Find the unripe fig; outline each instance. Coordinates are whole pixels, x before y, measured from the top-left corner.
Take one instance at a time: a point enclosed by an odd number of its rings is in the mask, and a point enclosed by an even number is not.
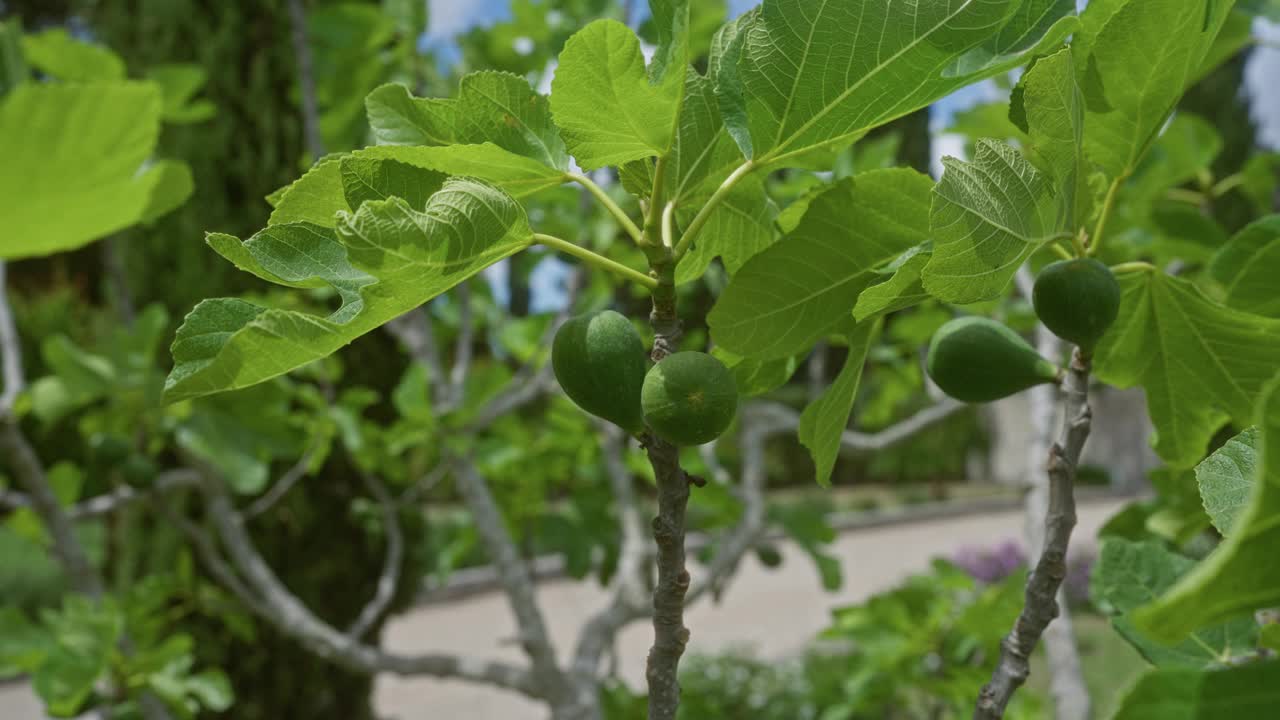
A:
[[[1057,366],[1037,353],[1023,338],[1004,325],[983,317],[965,317],[949,321],[936,331],[932,339],[927,358],[927,373],[944,392],[955,399],[970,403],[986,403],[1009,396],[1038,384],[1056,382],[1060,373]]]
[[[701,445],[716,439],[729,427],[736,413],[738,394],[733,376],[722,362],[708,354],[699,352],[679,352],[664,358],[649,371],[645,378],[641,395],[644,419],[658,436],[678,445]]]
[[[1118,316],[1121,297],[1121,289],[1112,271],[1104,264],[1093,258],[1080,258],[1055,262],[1042,270],[1036,280],[1033,292],[1033,306],[1042,323],[1057,336],[1080,347],[1083,352],[1090,353]]]
[[[124,462],[120,469],[122,479],[128,484],[135,487],[149,487],[155,479],[159,471],[154,461],[144,454],[133,452]]]
[[[113,434],[95,433],[89,441],[93,461],[103,469],[113,468],[123,463],[133,450],[128,441],[121,437]]]
[[[614,423],[631,432],[639,432],[643,427],[640,397],[646,370],[646,353],[643,340],[632,324],[622,315],[612,310],[571,318],[557,331],[552,348],[552,363],[555,376],[568,397],[585,411]]]

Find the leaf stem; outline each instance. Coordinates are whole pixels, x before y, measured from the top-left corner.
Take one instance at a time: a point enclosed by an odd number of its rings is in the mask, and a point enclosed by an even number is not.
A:
[[[654,232],[660,232],[660,226],[665,208],[665,177],[667,165],[667,155],[658,156],[654,171],[649,210],[644,225],[645,241],[657,245],[653,240]]]
[[[1071,260],[1076,257],[1069,251],[1064,248],[1057,242],[1054,242],[1049,244],[1049,249],[1060,258],[1064,260]]]
[[[1090,240],[1087,250],[1087,255],[1096,255],[1101,245],[1108,220],[1113,211],[1119,190],[1128,173],[1117,176],[1112,182],[1105,198],[1103,207],[1093,234]]]
[[[1142,261],[1133,261],[1110,266],[1111,271],[1116,274],[1131,272],[1149,272],[1157,270],[1155,266],[1149,263]]]
[[[687,252],[714,210],[725,198],[737,183],[758,167],[752,160],[748,159],[726,178],[699,211],[685,231],[675,248],[674,253],[677,262]]]
[[[544,234],[534,234],[534,242],[555,249],[583,260],[597,267],[620,275],[650,290],[658,288],[658,280],[646,274],[598,254],[588,249],[556,237]]]
[[[674,240],[673,219],[675,207],[675,203],[667,203],[663,211],[662,218],[662,238],[664,247],[672,248]]]
[[[1167,191],[1166,196],[1171,200],[1181,202],[1195,206],[1199,206],[1203,204],[1206,198],[1203,193],[1196,191],[1179,188],[1172,188]]]
[[[1241,185],[1245,182],[1245,177],[1243,173],[1235,173],[1223,179],[1213,186],[1210,193],[1213,197],[1220,197]]]
[[[567,178],[583,186],[618,222],[633,240],[638,244],[643,244],[643,235],[640,229],[626,213],[600,186],[585,175],[576,173],[568,173]]]

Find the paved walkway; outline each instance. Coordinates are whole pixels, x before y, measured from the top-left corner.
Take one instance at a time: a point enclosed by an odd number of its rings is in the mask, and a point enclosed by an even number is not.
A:
[[[830,550],[843,564],[845,586],[836,593],[824,593],[812,563],[795,546],[781,545],[785,563],[777,569],[764,568],[752,557],[747,558],[719,606],[707,599],[690,609],[686,623],[693,631],[690,650],[705,653],[728,647],[751,646],[763,657],[781,657],[798,651],[828,623],[832,608],[854,603],[893,586],[909,575],[926,570],[932,557],[953,555],[962,546],[987,546],[1022,535],[1021,513],[1011,511],[866,529],[841,535]],[[423,607],[392,622],[384,633],[389,650],[462,652],[468,655],[521,660],[519,650],[510,643],[515,627],[502,595],[492,594]],[[377,684],[377,706],[389,720],[545,720],[544,707],[511,694],[458,682],[418,678],[383,677]],[[589,583],[555,582],[542,585],[539,594],[553,638],[562,654],[572,647],[582,619],[606,602],[605,591]],[[637,623],[619,637],[620,673],[636,688],[643,682],[643,664],[652,633],[645,623]],[[7,720],[42,720],[38,705],[24,686],[0,687],[0,718]],[[1081,504],[1076,547],[1091,545],[1099,526],[1121,505],[1117,500]]]

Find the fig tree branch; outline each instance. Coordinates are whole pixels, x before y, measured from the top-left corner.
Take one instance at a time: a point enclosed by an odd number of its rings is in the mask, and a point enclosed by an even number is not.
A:
[[[8,298],[4,263],[0,261],[0,359],[3,363],[4,392],[0,397],[0,457],[5,458],[10,472],[24,489],[31,508],[40,518],[53,543],[53,551],[66,572],[72,588],[97,602],[105,595],[105,585],[75,531],[74,521],[62,506],[48,478],[43,464],[13,415],[13,406],[19,393],[25,386],[25,375],[22,368],[20,339],[16,331]],[[138,696],[141,713],[146,720],[170,720],[169,711],[147,690]],[[121,635],[119,650],[126,655],[132,655],[133,651],[128,635]]]
[[[1002,642],[1000,656],[990,681],[980,693],[973,716],[975,720],[998,720],[1002,718],[1014,692],[1027,680],[1031,656],[1042,633],[1059,612],[1057,594],[1067,570],[1066,561],[1070,535],[1076,521],[1073,487],[1078,462],[1090,429],[1091,411],[1087,397],[1090,363],[1077,349],[1073,353],[1069,368],[1063,381],[1064,421],[1059,440],[1050,448],[1047,464],[1049,483],[1048,511],[1046,515],[1043,548],[1027,581],[1024,606],[1008,636]]]
[[[487,482],[470,462],[459,458],[451,464],[456,486],[467,505],[490,560],[498,570],[497,576],[517,622],[520,645],[530,660],[535,679],[554,702],[568,693],[564,678],[558,667],[554,648],[539,605],[531,576],[511,537]]]
[[[595,677],[604,654],[615,640],[618,632],[627,624],[646,615],[648,610],[650,545],[646,536],[632,484],[633,478],[624,461],[625,437],[615,426],[602,422],[604,438],[601,448],[609,481],[615,500],[621,532],[621,545],[617,568],[610,586],[610,602],[589,618],[581,631],[573,659],[573,670],[578,676]]]
[[[273,507],[305,476],[313,455],[313,450],[309,449],[300,456],[299,460],[284,473],[280,477],[269,489],[246,508],[243,514],[247,518],[252,518],[264,513]]]
[[[1052,443],[1056,405],[1053,385],[1039,385],[1028,390],[1031,437],[1027,447],[1027,466],[1030,488],[1025,497],[1024,523],[1028,557],[1040,557],[1044,544],[1045,518],[1048,514],[1050,482],[1044,462]],[[1049,686],[1057,720],[1087,720],[1092,716],[1091,699],[1083,675],[1070,612],[1064,612],[1044,630],[1044,643],[1048,658]],[[1061,358],[1062,342],[1042,324],[1036,323],[1036,350],[1044,357],[1052,359]],[[1060,585],[1056,599],[1062,609],[1067,609],[1064,589]],[[1031,272],[1025,266],[1017,275],[1031,281]],[[1029,301],[1032,295],[1023,292]]]
[[[690,585],[690,576],[686,566],[686,514],[690,491],[690,478],[680,466],[679,448],[650,432],[645,432],[642,441],[654,472],[657,491],[657,513],[651,524],[656,547],[657,580],[653,592],[653,615],[654,641],[646,660],[646,677],[649,691],[648,720],[675,720],[680,702],[678,666],[691,634],[683,622],[686,593]],[[655,364],[676,350],[681,333],[681,324],[677,313],[674,280],[675,261],[670,248],[663,246],[649,249],[651,266],[660,283],[654,290],[650,322],[655,334],[651,357]]]
[[[389,653],[352,638],[320,619],[286,587],[262,557],[246,530],[243,518],[234,510],[223,481],[207,469],[203,486],[205,493],[205,509],[216,530],[230,562],[259,600],[259,608],[278,630],[300,642],[318,656],[354,671],[369,674],[388,672],[400,675],[428,675],[502,687],[541,699],[545,697],[542,689],[528,669],[505,663],[437,653],[406,655]],[[201,559],[208,563],[207,548]]]
[[[840,447],[843,452],[858,453],[876,452],[903,441],[965,409],[967,405],[944,396],[935,403],[894,424],[874,433],[864,433],[848,429],[841,432]],[[789,407],[775,402],[752,402],[752,411],[777,423],[782,432],[798,430],[801,414]]]

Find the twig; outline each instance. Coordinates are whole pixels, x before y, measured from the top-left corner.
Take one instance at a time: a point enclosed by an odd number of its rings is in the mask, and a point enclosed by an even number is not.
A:
[[[1013,694],[1028,678],[1030,657],[1042,633],[1059,612],[1057,594],[1067,570],[1066,562],[1069,539],[1076,520],[1073,486],[1077,465],[1091,426],[1091,412],[1087,397],[1090,362],[1076,348],[1063,384],[1065,415],[1060,440],[1051,447],[1048,459],[1049,501],[1045,524],[1044,547],[1027,583],[1024,606],[1011,631],[1002,643],[1000,657],[991,680],[981,691],[973,716],[975,720],[1000,720]]]
[[[742,456],[741,483],[737,493],[743,504],[743,516],[732,531],[721,543],[707,570],[690,589],[686,603],[692,604],[708,593],[718,601],[742,559],[764,536],[767,529],[766,504],[764,491],[766,476],[765,449],[769,437],[790,430],[790,424],[766,412],[759,412],[763,407],[753,404],[742,408],[739,445]]]
[[[223,587],[229,590],[247,607],[257,615],[270,622],[274,619],[270,611],[259,596],[252,592],[229,565],[219,550],[216,543],[209,533],[197,526],[170,505],[168,498],[160,498],[157,503],[157,508],[167,521],[179,529],[195,549],[197,555],[206,568]]]
[[[509,533],[487,482],[468,461],[457,459],[451,465],[457,488],[469,508],[478,533],[484,543],[492,563],[499,569],[498,577],[519,627],[521,646],[530,660],[534,677],[554,704],[568,694],[568,687],[558,667],[554,648],[536,597],[533,581]]]
[[[288,0],[287,4],[291,25],[291,38],[298,69],[298,78],[301,98],[304,133],[308,150],[313,163],[326,154],[319,126],[319,110],[316,96],[313,58],[308,38],[306,13],[303,0]]]
[[[74,520],[93,518],[109,514],[139,502],[158,498],[174,491],[197,486],[200,481],[198,474],[191,470],[178,469],[163,472],[158,475],[151,487],[141,490],[128,486],[121,486],[108,493],[77,503],[67,509],[67,514]]]
[[[12,475],[24,488],[32,510],[38,514],[53,540],[53,551],[66,570],[72,587],[77,591],[97,600],[103,596],[104,588],[102,580],[93,566],[75,533],[73,522],[58,500],[35,452],[13,418],[7,416],[0,420],[0,454],[7,458]]]
[[[417,502],[426,494],[436,487],[447,475],[448,467],[444,465],[438,465],[426,473],[395,499],[395,504],[400,507],[406,507]]]
[[[634,491],[632,474],[625,466],[623,436],[615,426],[602,422],[603,442],[601,448],[621,527],[621,546],[617,568],[610,589],[610,601],[605,607],[593,615],[583,626],[573,660],[573,669],[578,676],[594,678],[603,655],[613,643],[619,630],[627,624],[647,614],[649,548]]]
[[[258,498],[246,508],[243,514],[246,519],[251,519],[269,510],[285,496],[306,474],[313,455],[313,450],[309,449],[301,455],[298,461],[275,482],[268,491]]]
[[[374,595],[346,632],[349,637],[357,639],[366,635],[372,626],[381,619],[394,598],[399,583],[404,554],[404,539],[399,517],[400,507],[391,496],[385,484],[372,473],[360,472],[361,478],[381,508],[382,520],[387,545],[383,567],[378,579]]]
[[[937,402],[892,425],[874,433],[864,433],[847,429],[841,433],[840,446],[842,451],[856,453],[876,452],[908,439],[918,433],[966,409],[966,405],[948,398],[942,398]],[[769,418],[780,425],[784,431],[798,429],[801,414],[780,403],[761,402],[752,404],[753,411]]]

